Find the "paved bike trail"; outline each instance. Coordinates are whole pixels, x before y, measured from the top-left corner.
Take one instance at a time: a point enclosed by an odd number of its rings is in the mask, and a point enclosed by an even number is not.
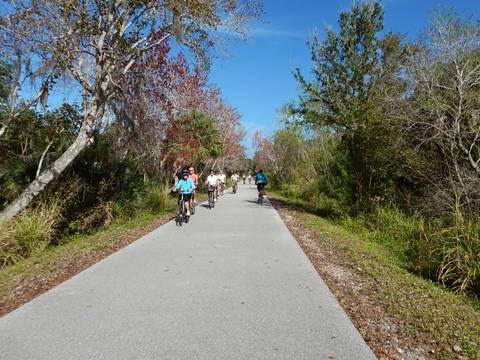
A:
[[[178,228],[172,221],[0,319],[0,360],[50,359],[209,359],[376,359],[306,257],[274,209],[267,203],[262,206],[256,204],[255,186],[241,185],[237,194],[226,193],[213,210],[201,207],[188,224]]]

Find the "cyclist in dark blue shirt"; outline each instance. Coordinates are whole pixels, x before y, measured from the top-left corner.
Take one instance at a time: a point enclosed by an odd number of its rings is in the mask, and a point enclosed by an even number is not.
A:
[[[267,178],[262,169],[261,169],[256,173],[255,178],[255,182],[257,186],[257,190],[264,196],[265,196],[265,187],[267,183]]]

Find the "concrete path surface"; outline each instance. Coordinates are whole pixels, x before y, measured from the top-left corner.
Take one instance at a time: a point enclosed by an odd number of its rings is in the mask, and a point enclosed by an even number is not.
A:
[[[243,359],[247,360],[258,359],[376,359],[317,273],[276,212],[268,203],[261,206],[256,204],[256,191],[253,185],[241,185],[236,196],[227,191],[213,210],[201,207],[188,224],[178,228],[172,221],[0,319],[0,360],[67,359],[189,359]]]

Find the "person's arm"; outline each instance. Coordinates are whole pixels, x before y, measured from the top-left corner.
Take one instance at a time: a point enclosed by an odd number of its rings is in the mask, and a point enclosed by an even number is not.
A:
[[[182,186],[182,180],[178,181],[175,188],[177,189],[175,190],[179,190]]]

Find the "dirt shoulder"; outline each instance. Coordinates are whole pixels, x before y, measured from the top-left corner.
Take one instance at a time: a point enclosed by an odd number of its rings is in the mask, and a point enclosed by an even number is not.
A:
[[[387,254],[383,254],[381,249],[345,232],[341,232],[339,228],[297,206],[293,206],[284,198],[270,194],[269,198],[321,277],[326,283],[367,343],[379,359],[478,359],[478,348],[480,341],[480,312],[453,294],[437,287],[389,263]]]

